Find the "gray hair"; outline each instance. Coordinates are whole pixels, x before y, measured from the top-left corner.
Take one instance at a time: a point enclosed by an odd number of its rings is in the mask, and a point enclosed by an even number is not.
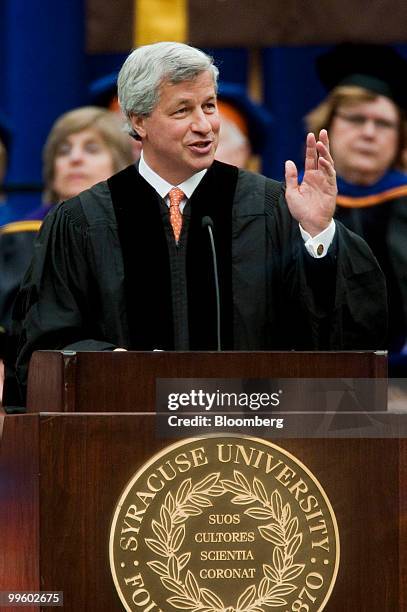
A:
[[[198,49],[182,43],[170,42],[160,42],[136,48],[128,57],[121,68],[118,78],[118,94],[120,105],[128,120],[128,131],[134,138],[140,139],[134,131],[129,121],[132,115],[141,116],[150,116],[159,100],[159,89],[163,82],[174,84],[193,79],[202,72],[209,71],[212,75],[216,92],[219,71],[213,62],[213,58]]]

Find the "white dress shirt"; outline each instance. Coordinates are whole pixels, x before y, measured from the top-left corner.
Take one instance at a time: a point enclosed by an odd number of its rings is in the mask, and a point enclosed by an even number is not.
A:
[[[138,169],[140,174],[156,191],[164,200],[169,208],[170,204],[169,199],[169,193],[172,188],[177,187],[182,190],[185,196],[180,204],[181,214],[185,206],[207,171],[206,169],[196,173],[186,180],[178,185],[172,185],[151,169],[145,160],[142,151],[141,153]],[[316,236],[312,237],[299,224],[299,228],[303,239],[305,247],[310,255],[315,258],[320,258],[325,256],[331,244],[335,234],[335,224],[332,219],[330,225]]]
[[[180,204],[180,211],[182,213],[185,206],[188,201],[206,173],[207,169],[201,171],[194,174],[185,181],[177,185],[172,185],[165,180],[149,167],[145,160],[142,151],[140,158],[138,170],[140,174],[157,192],[165,201],[168,207],[170,208],[169,193],[174,187],[178,187],[185,195]]]

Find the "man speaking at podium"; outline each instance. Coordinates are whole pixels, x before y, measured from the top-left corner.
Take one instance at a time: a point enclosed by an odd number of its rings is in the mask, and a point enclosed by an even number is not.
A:
[[[216,103],[217,70],[210,57],[196,49],[180,43],[158,43],[133,50],[122,67],[118,81],[119,100],[134,137],[142,141],[141,161],[55,208],[45,220],[36,245],[34,259],[24,281],[14,309],[14,317],[21,330],[17,366],[19,383],[24,389],[29,359],[34,349],[108,350],[217,350],[221,350],[362,349],[386,348],[386,307],[385,286],[382,274],[366,243],[332,220],[336,196],[336,178],[326,130],[321,130],[318,141],[308,134],[303,183],[297,183],[297,170],[293,162],[286,162],[286,188],[277,182],[214,160],[220,127]],[[214,237],[217,267],[214,263],[211,233]],[[218,278],[220,303],[215,288]]]

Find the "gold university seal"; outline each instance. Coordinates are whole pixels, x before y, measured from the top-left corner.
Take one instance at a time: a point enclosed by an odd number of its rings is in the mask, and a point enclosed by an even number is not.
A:
[[[265,612],[271,608],[285,612],[312,612],[322,610],[329,599],[337,575],[339,560],[339,540],[337,524],[332,507],[323,489],[313,474],[291,454],[272,443],[259,439],[226,434],[219,436],[192,438],[175,443],[151,458],[134,476],[124,490],[115,510],[111,528],[109,548],[111,570],[116,588],[125,610],[148,612],[187,610],[194,612]]]

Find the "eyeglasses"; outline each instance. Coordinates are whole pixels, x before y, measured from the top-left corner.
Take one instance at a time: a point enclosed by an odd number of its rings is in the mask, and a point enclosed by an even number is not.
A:
[[[375,128],[379,131],[383,131],[394,130],[398,129],[398,124],[399,123],[384,119],[367,117],[367,116],[359,114],[345,114],[337,112],[334,115],[347,122],[356,128],[360,128],[364,126],[369,121],[373,122]]]

